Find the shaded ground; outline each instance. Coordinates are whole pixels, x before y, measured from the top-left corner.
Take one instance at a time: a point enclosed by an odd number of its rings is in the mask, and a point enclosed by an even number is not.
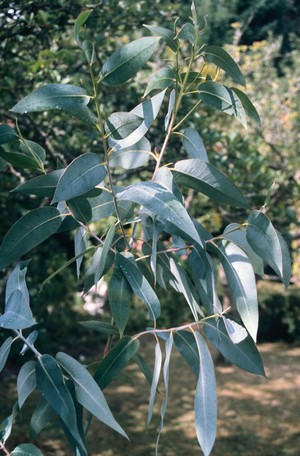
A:
[[[226,365],[217,366],[218,401],[219,407],[218,437],[211,456],[275,456],[300,455],[300,347],[277,344],[263,344],[259,348],[263,358],[268,379],[245,373],[234,367]],[[89,456],[119,456],[123,455],[140,456],[154,455],[154,447],[156,439],[156,430],[159,423],[159,402],[150,430],[146,431],[145,425],[149,387],[133,365],[126,370],[133,380],[117,383],[107,388],[106,396],[118,420],[131,438],[129,443],[94,420],[89,439]],[[171,363],[169,401],[164,430],[161,436],[159,455],[164,456],[186,455],[193,456],[202,454],[197,443],[193,423],[193,391],[195,384],[195,379],[191,371],[174,351]],[[44,455],[67,456],[71,454],[56,427],[53,423],[39,438],[35,443],[42,448]],[[28,442],[27,427],[21,422],[6,446],[13,449],[13,443]],[[14,390],[7,391],[11,384],[12,377],[9,382],[3,381],[1,387],[1,404],[4,396],[14,395]],[[150,347],[145,347],[150,356]],[[3,416],[0,408],[1,420]]]

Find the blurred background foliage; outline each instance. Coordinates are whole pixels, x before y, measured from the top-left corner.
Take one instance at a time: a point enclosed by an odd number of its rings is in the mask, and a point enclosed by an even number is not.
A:
[[[251,124],[247,131],[229,116],[215,113],[202,106],[192,119],[192,124],[202,136],[211,162],[226,173],[251,199],[254,208],[262,207],[273,181],[275,185],[268,210],[275,225],[283,234],[292,249],[293,261],[293,285],[287,293],[271,281],[259,284],[262,319],[260,340],[274,340],[278,338],[294,340],[300,337],[299,293],[300,275],[299,244],[300,232],[299,188],[300,184],[299,141],[300,129],[299,105],[300,78],[299,31],[300,5],[296,0],[196,0],[199,14],[207,17],[208,26],[202,36],[204,43],[223,45],[241,66],[247,81],[247,92],[254,103],[263,121],[261,132]],[[1,2],[0,21],[0,76],[1,98],[0,122],[15,125],[15,119],[8,111],[17,101],[37,87],[47,82],[71,83],[91,87],[83,55],[76,45],[73,35],[74,20],[84,8],[93,8],[94,12],[88,21],[86,34],[96,45],[99,67],[116,47],[146,33],[143,24],[155,24],[171,28],[176,17],[184,18],[190,16],[190,1],[155,0],[149,5],[149,1],[117,0],[105,0],[97,2],[82,0],[17,0],[5,0]],[[45,331],[61,339],[75,321],[86,318],[78,302],[78,286],[74,268],[66,270],[39,293],[38,285],[67,259],[74,255],[72,237],[65,233],[59,233],[43,247],[43,254],[34,254],[29,270],[29,285],[32,291],[33,310]],[[79,121],[60,112],[51,111],[18,118],[23,137],[39,142],[47,152],[47,169],[54,169],[61,161],[64,165],[83,152],[99,152],[101,146],[95,132]],[[5,165],[0,172],[1,239],[12,224],[26,211],[41,204],[40,199],[9,193],[18,183],[32,175]],[[104,88],[101,101],[107,112],[128,111],[140,102],[149,75],[164,64],[165,54],[160,52],[153,61],[131,82],[119,88]],[[191,192],[186,195],[191,212],[213,233],[219,233],[230,221],[244,221],[246,213],[213,203],[204,197]],[[164,298],[162,324],[176,324],[182,313],[180,303],[171,293]],[[184,156],[181,140],[174,136],[169,146],[169,158]],[[132,315],[132,331],[136,330],[143,321],[145,315],[136,301]],[[158,120],[152,139],[154,145],[159,145],[158,137],[163,131]],[[116,184],[132,177],[123,173],[114,175]],[[145,180],[148,172],[146,168],[139,175]],[[6,277],[1,277],[0,288],[2,292]],[[78,329],[80,335],[86,334],[82,329]],[[77,330],[73,329],[73,335],[77,338]]]

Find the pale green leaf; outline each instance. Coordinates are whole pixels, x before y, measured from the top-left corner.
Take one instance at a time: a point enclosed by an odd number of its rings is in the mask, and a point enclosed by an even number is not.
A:
[[[208,63],[212,63],[223,70],[232,78],[234,82],[243,86],[247,86],[246,85],[245,79],[239,67],[233,59],[228,53],[227,51],[220,47],[215,45],[211,45],[204,48],[205,59]]]
[[[24,444],[26,443],[18,445],[11,453],[11,456],[42,456],[42,453],[40,449],[36,446],[32,444]]]
[[[151,144],[146,138],[142,138],[142,139],[132,146],[119,150],[113,150],[109,157],[109,163],[111,168],[120,167],[126,169],[135,169],[142,166],[146,165],[149,161],[151,149]]]
[[[34,344],[38,336],[38,332],[39,331],[35,330],[30,333],[29,334],[26,338],[22,348],[19,354],[23,356],[29,348],[29,346],[34,346]]]
[[[110,143],[112,139],[117,140],[123,139],[127,137],[137,129],[142,123],[143,119],[139,116],[130,112],[115,112],[109,116],[105,123],[105,130],[108,135],[109,133]]]
[[[5,302],[7,302],[9,298],[13,291],[17,289],[21,291],[24,295],[27,301],[29,302],[29,294],[25,278],[29,261],[27,261],[29,260],[18,263],[17,265],[11,273],[7,281],[6,285],[5,298]]]
[[[29,306],[29,302],[26,296],[23,292],[17,289],[10,294],[9,298],[6,303],[5,308],[5,312],[0,318],[0,326],[1,328],[21,330],[22,329],[28,328],[36,324],[36,322],[33,318],[31,310]]]
[[[111,245],[114,239],[115,231],[116,228],[113,224],[108,231],[103,245],[101,251],[101,255],[99,263],[98,263],[96,268],[94,281],[96,285],[97,283],[103,275],[107,262],[107,256],[109,251],[111,247]]]
[[[184,41],[188,41],[192,44],[194,44],[195,43],[196,35],[195,27],[190,23],[185,23],[187,24],[184,24],[178,33],[177,36],[178,39],[182,39]]]
[[[236,88],[232,87],[231,89],[238,97],[241,102],[246,113],[248,117],[252,119],[257,125],[260,129],[262,126],[260,117],[255,107],[252,103],[251,101],[245,93],[240,90]]]
[[[130,305],[132,297],[132,289],[127,280],[122,272],[118,263],[118,255],[117,255],[113,274],[109,284],[108,293],[109,303],[110,307],[115,323],[119,330],[121,335],[122,336],[128,320],[129,316]]]
[[[18,400],[19,408],[21,408],[28,397],[34,390],[36,387],[36,374],[35,370],[36,366],[36,361],[30,360],[23,365],[20,370],[18,375],[17,382]]]
[[[175,74],[172,68],[163,68],[159,70],[151,77],[149,81],[145,90],[144,97],[145,97],[151,92],[155,90],[160,90],[160,91],[165,89],[172,85],[175,80]]]
[[[11,347],[13,343],[13,339],[12,337],[8,337],[3,343],[0,347],[0,372],[2,371],[5,366],[6,362],[10,352]]]
[[[183,135],[183,145],[190,158],[195,159],[199,159],[208,162],[208,159],[206,150],[202,139],[198,132],[193,128],[188,128],[184,130]]]
[[[147,425],[148,427],[150,423],[152,418],[155,399],[160,375],[162,362],[162,354],[160,346],[158,342],[157,341],[155,348],[155,356],[153,374],[149,398],[148,412],[147,419]]]
[[[178,47],[178,40],[174,38],[174,33],[170,30],[163,27],[150,25],[143,25],[154,34],[162,38],[172,51],[176,52]]]

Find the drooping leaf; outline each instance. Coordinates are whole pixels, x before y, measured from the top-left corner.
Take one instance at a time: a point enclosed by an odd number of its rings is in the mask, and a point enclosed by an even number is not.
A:
[[[147,421],[147,425],[148,427],[150,423],[152,418],[153,413],[153,409],[158,385],[160,374],[162,362],[162,354],[160,346],[158,342],[157,341],[155,348],[155,357],[154,364],[152,381],[150,390],[149,401],[148,410]]]
[[[220,47],[215,45],[211,45],[204,48],[205,60],[210,63],[212,63],[226,72],[233,80],[235,82],[245,87],[246,84],[245,79],[239,67],[227,51]]]
[[[57,209],[53,207],[40,207],[29,212],[18,220],[10,229],[7,233],[0,247],[0,269],[4,268],[41,243],[57,231],[62,222],[62,218],[61,215]]]
[[[11,347],[13,343],[13,339],[12,337],[8,337],[3,343],[0,348],[0,372],[2,371],[5,366],[6,362],[10,352]]]
[[[80,37],[80,31],[81,29],[88,19],[92,11],[90,10],[85,10],[79,15],[75,22],[74,29],[74,33],[75,39],[80,47],[82,48],[83,43]]]
[[[169,126],[175,103],[176,99],[176,93],[174,88],[170,93],[169,99],[168,110],[165,120],[164,127],[165,125],[165,131],[167,131]]]
[[[152,372],[144,358],[138,353],[136,353],[133,357],[133,359],[136,363],[143,374],[147,380],[150,386],[151,386],[153,377]]]
[[[84,255],[80,255],[87,250],[87,245],[86,232],[85,228],[84,228],[80,226],[80,227],[76,229],[74,237],[74,251],[76,259],[76,266],[77,276],[79,279],[80,275],[80,269],[83,259]]]
[[[32,438],[35,438],[45,427],[48,423],[54,416],[55,414],[54,410],[46,399],[42,396],[35,409],[32,415],[30,422],[30,434]]]
[[[113,416],[105,398],[100,388],[94,379],[84,366],[67,354],[61,352],[56,355],[56,358],[60,364],[71,377],[75,385],[76,397],[79,403],[83,405],[88,411],[94,415],[101,421],[125,437],[128,436],[117,422]]]
[[[158,298],[156,294],[148,281],[138,268],[135,262],[133,255],[128,253],[126,254],[117,254],[116,259],[116,263],[121,270],[133,291],[145,304],[147,308],[149,315],[150,320],[156,320],[160,314],[160,303]]]
[[[132,296],[132,289],[127,280],[125,276],[122,272],[120,267],[118,263],[118,256],[117,254],[114,271],[109,285],[108,292],[109,303],[113,318],[120,332],[121,337],[127,324]]]
[[[17,289],[12,292],[5,306],[5,310],[4,314],[0,318],[0,327],[8,329],[15,329],[19,330],[28,328],[37,323],[33,318],[31,310],[29,306],[29,302],[23,292]]]
[[[80,322],[81,325],[90,330],[98,332],[107,336],[112,335],[118,335],[119,333],[117,327],[106,322],[93,320],[87,320],[89,321],[84,321]]]
[[[208,162],[208,159],[206,150],[204,145],[202,139],[197,131],[193,128],[189,127],[189,128],[185,129],[183,133],[183,145],[190,158],[199,159]]]
[[[10,143],[15,141],[19,138],[17,133],[15,129],[14,129],[8,125],[4,124],[1,124],[0,127],[0,145]]]
[[[101,251],[101,255],[99,263],[97,265],[95,273],[95,279],[94,277],[95,284],[98,282],[103,275],[107,261],[107,256],[114,238],[116,226],[112,225],[108,231],[103,245]]]
[[[216,437],[217,415],[217,408],[216,385],[214,370],[214,364],[211,355],[203,338],[197,330],[194,334],[199,356],[199,371],[194,404],[195,416],[195,425],[197,438],[201,448],[205,456],[209,456],[213,446]]]
[[[142,138],[142,139],[132,146],[117,151],[113,150],[109,157],[109,163],[111,168],[116,167],[120,167],[126,169],[135,169],[142,166],[146,165],[149,161],[151,149],[151,144],[146,138]]]
[[[51,172],[45,175],[35,177],[17,186],[17,187],[11,191],[21,193],[30,194],[42,197],[47,197],[52,198],[54,194],[58,181],[64,171],[63,169],[59,169]]]
[[[101,259],[102,252],[102,248],[98,247],[93,256],[91,265],[88,269],[85,275],[84,288],[84,292],[87,293],[90,289],[92,287],[95,285],[95,274],[98,267],[98,265]],[[113,264],[115,256],[112,250],[109,250],[107,256],[105,267],[103,274],[106,274]]]
[[[72,397],[64,381],[62,373],[54,358],[49,355],[44,355],[40,357],[36,366],[36,373],[37,387],[66,426],[67,426],[68,430],[81,450],[86,453],[85,445],[78,430],[76,418],[76,411]]]
[[[198,379],[199,369],[199,355],[197,347],[194,336],[191,331],[181,330],[174,332],[174,342],[177,349],[180,354],[187,363],[191,368]]]
[[[143,25],[154,34],[162,38],[168,46],[172,51],[176,52],[178,47],[178,40],[174,38],[174,33],[170,30],[163,27],[150,25]]]
[[[247,240],[252,248],[274,271],[283,282],[286,288],[288,287],[291,275],[291,262],[289,252],[284,240],[277,232],[268,218],[263,212],[254,209],[249,216],[247,222],[248,223],[246,232]]]
[[[194,241],[201,244],[201,241],[189,216],[185,209],[172,193],[162,186],[154,182],[148,182],[144,183],[140,183],[129,186],[125,191],[117,195],[118,201],[124,201],[122,200],[133,201],[141,205],[160,218],[163,222],[167,221],[171,224],[176,227],[179,232],[178,234],[183,233],[183,237],[187,236]]]
[[[19,408],[21,408],[28,397],[34,390],[36,387],[36,374],[35,370],[36,366],[36,361],[30,360],[23,365],[20,370],[18,375],[17,382],[18,400]]]
[[[230,88],[238,97],[241,102],[246,113],[248,117],[252,119],[257,125],[260,129],[261,127],[261,120],[259,115],[255,107],[252,103],[251,101],[245,93],[238,89],[234,87]]]
[[[94,376],[95,381],[96,381],[102,391],[119,373],[120,373],[137,351],[139,347],[139,341],[130,337],[126,336],[119,340],[114,346],[108,354],[101,362]]]
[[[81,206],[80,207],[81,210],[86,210],[83,215],[87,220],[93,222],[111,216],[111,215],[116,216],[114,202],[112,193],[108,191],[103,191],[101,195],[94,197],[87,198],[88,210]],[[118,201],[118,207],[121,220],[127,219],[131,217],[133,213],[133,203],[129,201]],[[115,195],[123,191],[125,187],[115,187],[114,189]],[[76,201],[79,205],[81,198],[77,198],[71,201]]]
[[[74,159],[64,171],[59,179],[52,202],[53,203],[70,199],[83,195],[90,191],[104,179],[106,173],[106,169],[101,163],[101,159],[99,155],[91,153],[86,153]]]
[[[201,84],[199,88],[199,98],[206,104],[212,108],[219,110],[225,113],[234,117],[247,129],[247,124],[246,113],[242,103],[236,93],[227,87],[222,84],[218,82],[212,81],[208,81]]]
[[[248,208],[249,204],[238,187],[235,186],[225,175],[212,165],[202,160],[196,159],[179,160],[176,164],[173,173],[178,184],[181,184],[194,189],[221,203],[233,205],[234,206]]]
[[[36,446],[30,443],[19,444],[11,453],[10,452],[11,456],[42,456],[42,453],[40,449]]]
[[[204,332],[206,336],[218,349],[227,360],[244,370],[255,374],[265,376],[263,365],[260,355],[252,338],[249,336],[244,339],[239,343],[235,344],[231,339],[226,329],[222,318],[215,319],[209,319],[204,322]]]
[[[119,85],[125,82],[134,76],[152,56],[158,45],[159,39],[158,37],[143,37],[127,44],[116,50],[104,64],[99,75],[100,79],[105,85],[112,86]]]
[[[160,90],[160,91],[165,89],[172,85],[174,80],[175,80],[175,75],[174,71],[170,68],[163,68],[159,70],[151,77],[151,78],[148,83],[145,91],[144,96],[145,97],[151,92],[155,90]]]
[[[203,249],[196,246],[191,253],[188,258],[189,272],[190,270],[191,275],[197,291],[202,303],[205,307],[209,314],[214,313],[214,307],[216,303],[215,278],[211,259],[208,253]]]

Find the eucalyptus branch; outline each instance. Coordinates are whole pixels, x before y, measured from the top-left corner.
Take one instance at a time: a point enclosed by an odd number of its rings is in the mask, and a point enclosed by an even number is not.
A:
[[[34,346],[34,345],[29,342],[28,341],[23,335],[21,331],[22,330],[14,330],[16,329],[12,330],[16,335],[18,339],[22,340],[23,343],[27,345],[29,349],[33,352],[35,356],[39,359],[42,355]]]

